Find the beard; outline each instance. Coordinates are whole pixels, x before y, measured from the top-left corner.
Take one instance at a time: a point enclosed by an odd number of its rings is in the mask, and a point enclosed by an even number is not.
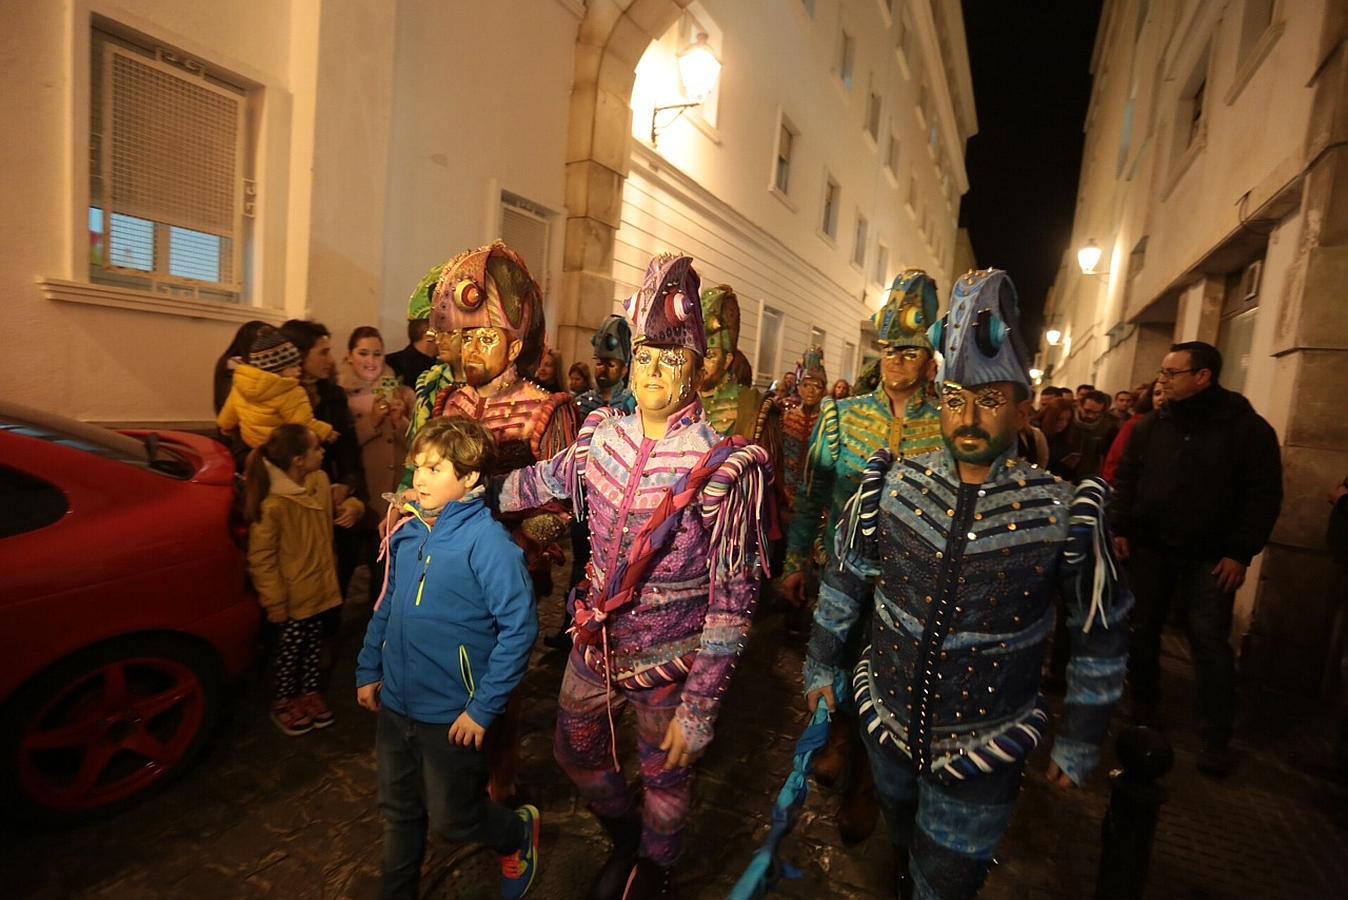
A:
[[[614,387],[619,383],[620,379],[596,375],[595,382],[598,389],[606,391]]]
[[[502,372],[492,372],[485,364],[474,362],[465,365],[464,372],[465,381],[470,387],[479,388],[488,384],[497,378]]]
[[[980,427],[970,425],[958,427],[952,434],[943,434],[944,441],[956,461],[979,465],[986,465],[992,463],[1010,446],[1013,434],[1009,433],[994,436]],[[967,437],[983,441],[983,446],[978,449],[963,449],[959,443],[960,439]]]

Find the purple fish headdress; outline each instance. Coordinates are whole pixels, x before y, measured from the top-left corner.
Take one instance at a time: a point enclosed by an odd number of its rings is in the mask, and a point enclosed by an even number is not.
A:
[[[691,257],[662,253],[652,258],[647,268],[641,287],[623,303],[624,313],[633,324],[634,344],[646,343],[658,346],[687,347],[702,357],[706,355],[707,343],[700,300],[700,281]]]

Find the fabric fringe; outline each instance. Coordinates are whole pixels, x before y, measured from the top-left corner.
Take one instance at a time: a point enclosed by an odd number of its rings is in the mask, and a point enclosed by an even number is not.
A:
[[[1089,476],[1077,486],[1070,511],[1070,529],[1090,550],[1083,550],[1075,540],[1069,542],[1069,547],[1064,557],[1069,564],[1078,567],[1078,585],[1081,595],[1089,598],[1089,611],[1081,632],[1088,634],[1097,620],[1108,630],[1118,592],[1119,570],[1113,554],[1112,539],[1106,516],[1109,489],[1106,483],[1096,476]],[[1088,566],[1092,581],[1088,590],[1081,582],[1087,576]]]

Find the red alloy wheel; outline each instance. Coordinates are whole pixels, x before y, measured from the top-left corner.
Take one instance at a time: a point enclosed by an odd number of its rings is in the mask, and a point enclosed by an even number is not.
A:
[[[206,688],[197,672],[181,661],[160,657],[134,657],[113,660],[85,673],[59,691],[25,725],[18,742],[19,782],[24,792],[36,803],[48,809],[75,812],[92,810],[133,797],[176,769],[191,751],[206,720]]]

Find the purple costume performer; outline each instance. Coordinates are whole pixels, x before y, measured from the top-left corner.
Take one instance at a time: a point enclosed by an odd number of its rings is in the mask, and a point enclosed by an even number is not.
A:
[[[677,749],[660,747],[676,730],[682,732],[685,761],[696,759],[710,743],[720,703],[746,639],[759,589],[759,566],[771,516],[771,469],[765,451],[736,437],[724,438],[712,428],[696,395],[696,376],[706,345],[698,296],[698,278],[688,257],[660,256],[651,261],[643,287],[625,303],[637,332],[632,383],[640,408],[629,416],[604,408],[588,415],[575,444],[551,459],[509,475],[501,490],[502,510],[534,508],[554,499],[569,499],[589,524],[592,558],[575,596],[575,643],[560,692],[555,755],[614,839],[614,852],[590,896],[659,896],[667,887],[670,869],[679,856],[690,797],[691,763],[667,769]],[[629,704],[636,713],[642,794],[632,792],[618,765],[614,723]],[[662,367],[675,386],[662,410],[651,396]]]

